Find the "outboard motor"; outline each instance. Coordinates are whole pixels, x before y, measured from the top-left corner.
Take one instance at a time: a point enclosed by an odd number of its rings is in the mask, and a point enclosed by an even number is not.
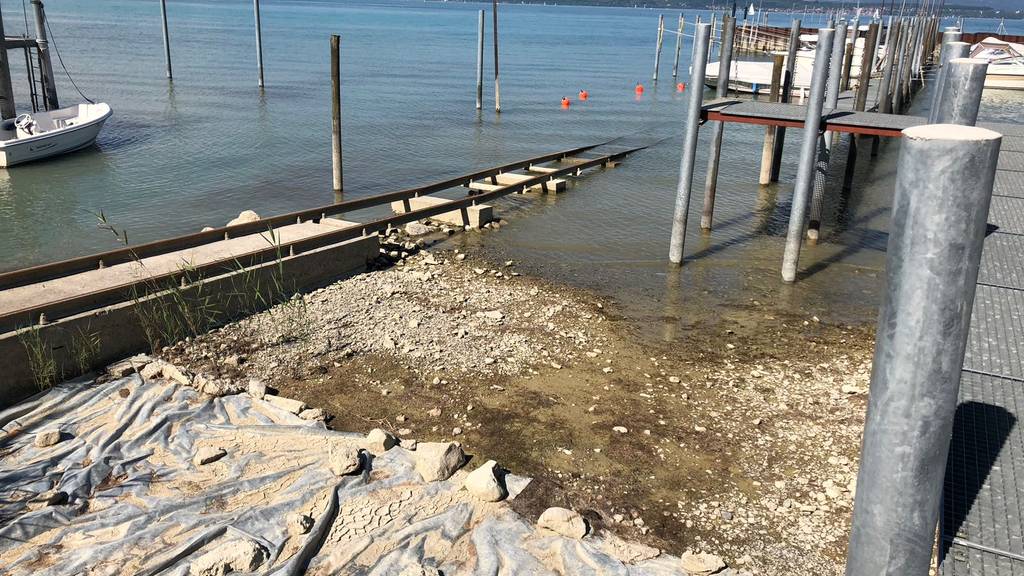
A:
[[[20,136],[23,133],[28,136],[34,135],[37,124],[31,114],[20,114],[15,120],[15,126]]]

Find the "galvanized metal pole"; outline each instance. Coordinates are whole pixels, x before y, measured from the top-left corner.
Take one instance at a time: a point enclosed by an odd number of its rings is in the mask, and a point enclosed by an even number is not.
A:
[[[808,200],[813,182],[821,116],[824,103],[831,51],[835,30],[830,28],[820,28],[809,97],[807,101],[800,160],[793,196],[786,243],[781,274],[784,282],[793,282],[795,278],[803,236]]]
[[[714,207],[720,161],[720,157],[724,127],[724,122],[714,122],[712,147],[709,153],[709,158],[705,182],[705,190],[704,203],[701,221],[701,230],[710,230],[712,225]],[[727,96],[731,70],[731,63],[733,51],[733,41],[735,33],[735,19],[729,16],[723,16],[721,57],[719,63],[719,72],[717,80],[716,93],[718,97],[723,98]]]
[[[988,65],[988,61],[968,58],[957,58],[948,61],[945,67],[946,72],[938,102],[929,117],[929,122],[936,123],[968,125],[972,126],[976,123]]]
[[[776,127],[770,126],[765,127],[765,136],[762,150],[761,167],[759,177],[759,184],[763,185],[767,185],[771,183],[771,174],[773,163],[773,154],[775,149]],[[784,60],[785,56],[781,54],[775,54],[773,57],[773,65],[769,98],[770,103],[778,101],[781,87],[780,85],[784,66]]]
[[[658,79],[658,73],[660,65],[660,60],[663,42],[664,32],[664,16],[662,13],[659,17],[657,37],[655,60],[654,64],[653,81],[656,83]]]
[[[262,49],[262,44],[261,21],[259,0],[253,0],[254,4],[254,10],[256,41],[257,61],[258,71],[258,87],[263,88],[264,86],[264,71]]]
[[[477,66],[476,69],[476,110],[482,110],[483,90],[483,72],[484,50],[485,20],[485,11],[480,9],[478,20]]]
[[[683,263],[683,253],[696,156],[701,109],[703,101],[703,88],[710,42],[711,24],[698,23],[695,28],[695,38],[689,82],[690,86],[683,147],[680,163],[680,170],[670,243],[669,259],[671,263],[679,265]]]
[[[811,199],[809,220],[806,234],[809,241],[815,244],[820,234],[821,220],[823,211],[826,180],[828,175],[832,149],[834,145],[833,138],[834,134],[826,131],[819,139]],[[827,93],[824,108],[828,110],[834,110],[837,106],[841,80],[842,70],[841,66],[844,59],[844,51],[846,43],[846,26],[845,22],[839,22],[835,29],[829,61],[829,70],[827,80]]]
[[[943,37],[943,43],[940,48],[940,52],[938,62],[938,70],[936,74],[932,98],[930,105],[930,110],[935,110],[938,104],[939,99],[944,81],[946,64],[951,60],[957,58],[964,58],[968,57],[970,45],[966,43],[950,39],[959,36],[946,33]]]
[[[7,50],[4,49],[0,51],[0,118],[4,119],[11,118],[16,116],[16,109]],[[0,38],[5,38],[2,14],[0,12]]]
[[[501,113],[499,73],[498,28],[498,23],[497,0],[493,0],[492,5],[493,48],[494,60],[494,74],[495,96],[495,109],[496,113]]]
[[[342,139],[341,134],[341,95],[340,72],[340,35],[332,35],[330,41],[331,54],[332,104],[332,157],[333,179],[333,191],[338,192],[343,191]]]
[[[780,101],[784,103],[789,103],[795,78],[796,55],[799,47],[799,38],[801,27],[801,21],[797,19],[791,23],[787,56]],[[781,126],[776,130],[771,172],[771,181],[776,183],[779,179],[786,129]]]
[[[46,19],[42,0],[32,0],[35,19],[35,30],[40,69],[43,83],[45,108],[50,111],[60,108],[48,43],[45,23]]]
[[[946,125],[926,125],[903,130],[887,252],[886,289],[876,335],[876,344],[846,570],[846,576],[864,576],[928,574],[934,546],[944,476],[986,225],[1001,139],[1000,134],[981,128]]]
[[[170,46],[167,15],[166,4],[166,0],[160,0],[162,23],[162,32],[165,56],[166,75],[168,79],[172,79],[172,68]]]
[[[674,80],[677,78],[678,72],[678,67],[680,56],[682,40],[684,35],[685,24],[685,20],[682,14],[680,13],[677,25],[677,40],[675,50],[672,76]]]

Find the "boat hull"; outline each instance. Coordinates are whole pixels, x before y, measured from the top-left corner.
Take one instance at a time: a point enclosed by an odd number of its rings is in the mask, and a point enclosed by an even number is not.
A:
[[[94,143],[105,122],[110,116],[109,112],[101,117],[70,128],[47,132],[34,137],[0,143],[0,167],[6,168],[16,165],[40,160],[86,148]]]
[[[1024,74],[988,74],[985,79],[984,84],[984,88],[989,89],[1020,90],[1024,90]]]

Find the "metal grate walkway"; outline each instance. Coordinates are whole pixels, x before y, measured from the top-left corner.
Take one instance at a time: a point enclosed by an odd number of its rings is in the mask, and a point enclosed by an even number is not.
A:
[[[941,576],[1024,576],[1024,429],[1018,420],[1024,416],[1024,336],[1024,171],[1024,126],[1000,125],[991,127],[1005,134],[989,217],[990,233],[985,241],[956,415],[946,472],[940,530],[939,569]]]

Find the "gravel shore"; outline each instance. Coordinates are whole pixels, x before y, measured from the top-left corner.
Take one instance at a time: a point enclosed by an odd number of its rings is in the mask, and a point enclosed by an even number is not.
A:
[[[161,357],[208,377],[240,385],[255,377],[283,395],[323,409],[331,427],[358,433],[381,427],[403,438],[424,441],[458,440],[472,453],[535,479],[513,505],[533,520],[548,506],[564,506],[581,512],[590,523],[673,553],[704,551],[720,555],[731,566],[763,574],[842,574],[873,346],[871,327],[835,326],[814,317],[783,317],[750,303],[749,322],[709,334],[696,329],[671,343],[649,341],[616,312],[616,304],[586,292],[519,275],[514,262],[490,263],[452,250],[401,254],[394,265],[346,279],[210,333],[165,349]]]

